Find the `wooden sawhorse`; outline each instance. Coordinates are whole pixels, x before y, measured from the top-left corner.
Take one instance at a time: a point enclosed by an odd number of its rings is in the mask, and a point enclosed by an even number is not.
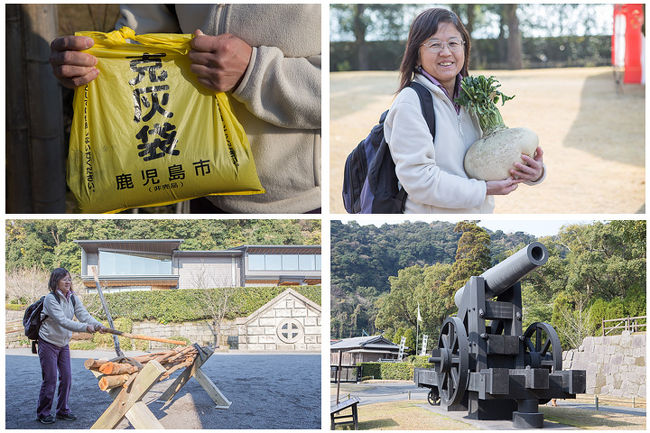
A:
[[[145,395],[167,370],[154,360],[147,362],[131,383],[125,388],[119,387],[108,390],[109,395],[113,398],[113,402],[109,406],[93,425],[90,429],[114,429],[125,416],[135,429],[165,429],[160,422],[142,400]],[[214,352],[212,348],[195,345],[198,351],[198,355],[193,364],[186,368],[157,400],[165,401],[165,405],[169,404],[182,387],[193,377],[209,395],[219,409],[228,409],[231,404],[218,388],[200,368]],[[102,373],[92,371],[99,379]]]

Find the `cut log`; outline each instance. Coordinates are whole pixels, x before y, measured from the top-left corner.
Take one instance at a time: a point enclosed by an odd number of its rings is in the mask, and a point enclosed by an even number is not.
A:
[[[168,359],[168,362],[173,362],[178,359],[191,352],[192,352],[196,353],[196,349],[192,346],[188,346],[184,348],[180,351],[180,352],[173,356]]]
[[[167,370],[160,378],[161,381],[166,379],[174,372],[182,368],[188,367],[192,365],[194,361],[194,358],[187,358],[186,360],[173,366],[172,367],[167,369]]]
[[[165,360],[177,354],[178,353],[174,350],[169,350],[171,351],[162,352],[157,355],[154,359],[161,364],[165,362]]]
[[[104,376],[99,380],[98,385],[101,390],[105,391],[108,389],[119,387],[123,385],[128,381],[131,376],[130,374],[122,374],[120,375],[110,375]]]
[[[109,375],[115,375],[136,373],[139,369],[135,366],[130,364],[124,363],[107,362],[100,366],[99,371],[104,374]]]
[[[87,359],[84,363],[85,368],[89,370],[94,369],[98,369],[104,364],[108,362],[107,360],[103,360]]]

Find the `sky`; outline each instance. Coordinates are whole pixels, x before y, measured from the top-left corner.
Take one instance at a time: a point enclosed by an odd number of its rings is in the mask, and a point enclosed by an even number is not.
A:
[[[481,219],[478,225],[492,231],[502,230],[505,233],[513,233],[520,231],[539,237],[556,235],[562,226],[574,224],[590,224],[598,220],[588,219],[543,219],[545,220],[497,219]],[[399,224],[408,220],[402,216],[397,216],[388,221],[383,215],[381,218],[368,218],[364,219],[356,218],[340,218],[345,223],[353,219],[361,225],[373,224],[379,227],[384,224]],[[442,218],[438,215],[437,217],[426,218],[422,216],[415,218],[407,219],[411,221],[424,221],[428,222],[438,220],[448,221],[454,223],[460,220],[457,218]]]

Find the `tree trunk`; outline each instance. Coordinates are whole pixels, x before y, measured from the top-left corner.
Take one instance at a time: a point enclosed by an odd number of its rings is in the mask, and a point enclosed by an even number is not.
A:
[[[364,4],[353,5],[354,14],[353,21],[353,32],[355,39],[355,46],[357,58],[357,70],[367,70],[369,66],[368,57],[368,51],[365,39],[366,35],[366,25],[363,21],[362,17],[366,7]]]
[[[520,69],[523,67],[522,54],[522,38],[519,29],[519,21],[516,13],[518,8],[518,4],[509,4],[505,6],[509,33],[508,38],[507,53],[508,51],[508,67],[511,69]]]

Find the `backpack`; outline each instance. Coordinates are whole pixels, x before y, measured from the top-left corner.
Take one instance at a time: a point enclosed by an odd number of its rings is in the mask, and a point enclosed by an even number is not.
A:
[[[373,127],[368,136],[358,144],[356,148],[348,155],[345,166],[342,196],[345,208],[348,213],[403,213],[407,196],[406,191],[400,187],[395,171],[395,166],[387,143],[384,136],[384,123],[388,110],[380,116],[379,123]],[[431,93],[427,88],[417,82],[412,82],[408,85],[418,94],[423,115],[429,128],[431,134],[435,139],[435,118]]]
[[[41,315],[43,308],[44,300],[47,295],[40,298],[40,299],[29,306],[24,313],[23,323],[25,334],[32,342],[32,353],[36,353],[36,346],[40,328],[44,320],[48,318],[46,314],[41,320]],[[71,296],[73,307],[76,307],[75,294]],[[58,296],[54,295],[55,298],[59,304],[61,302]]]

